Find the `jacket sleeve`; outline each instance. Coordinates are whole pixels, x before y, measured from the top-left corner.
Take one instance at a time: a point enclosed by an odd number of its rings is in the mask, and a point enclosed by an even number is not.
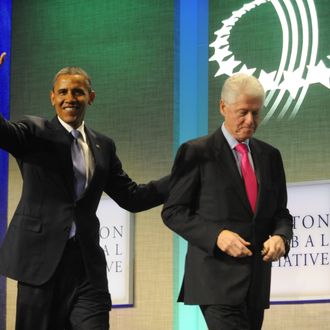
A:
[[[164,206],[162,213],[162,217],[164,222],[168,227],[181,236],[193,245],[197,246],[212,255],[214,254],[217,238],[222,228],[220,224],[215,223],[203,218],[198,212],[199,198],[201,184],[200,179],[200,156],[199,158],[197,147],[191,144],[187,143],[181,146],[178,151],[176,157],[173,167],[170,179],[170,189],[169,196]]]
[[[138,184],[131,179],[123,169],[122,164],[116,153],[116,149],[114,143],[112,142],[111,158],[110,173],[107,185],[106,184],[105,192],[123,208],[131,212],[137,212],[149,209],[164,203],[168,193],[169,176],[166,176],[158,180],[151,181],[146,184]]]
[[[18,156],[22,153],[28,142],[28,128],[26,124],[22,123],[14,123],[5,119],[0,114],[0,148],[5,150],[10,153],[14,156]]]
[[[285,241],[286,251],[286,255],[289,251],[290,247],[290,240],[292,239],[293,233],[292,226],[293,228],[293,221],[288,209],[287,208],[287,194],[286,181],[283,163],[279,150],[276,150],[274,162],[271,164],[276,165],[278,176],[280,183],[280,189],[278,193],[277,209],[273,218],[275,226],[272,235],[279,235],[283,237]]]

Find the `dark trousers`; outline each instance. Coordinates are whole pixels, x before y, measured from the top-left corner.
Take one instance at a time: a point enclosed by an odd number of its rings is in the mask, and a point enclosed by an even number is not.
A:
[[[16,322],[16,330],[109,330],[109,312],[111,308],[111,301],[109,293],[94,289],[88,282],[83,263],[78,242],[72,239],[67,244],[61,261],[53,277],[46,284],[39,286],[33,286],[19,282],[18,287]]]
[[[245,303],[239,306],[219,305],[206,305],[200,306],[202,312],[206,322],[209,330],[261,330],[264,316],[264,309],[257,309],[249,308]]]

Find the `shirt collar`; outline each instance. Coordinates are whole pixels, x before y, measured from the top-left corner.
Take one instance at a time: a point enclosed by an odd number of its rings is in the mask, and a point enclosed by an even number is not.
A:
[[[226,128],[224,124],[224,122],[221,127],[221,129],[225,138],[227,141],[231,149],[234,150],[235,148],[240,142],[237,141],[229,132]],[[250,152],[250,148],[249,144],[250,140],[248,139],[243,142],[242,143],[246,144],[248,148],[249,153]]]
[[[70,134],[72,130],[74,130],[70,125],[65,122],[58,116],[57,117],[62,126],[63,126]],[[83,121],[81,125],[75,130],[78,130],[81,134],[82,138],[85,143],[86,139],[86,136],[84,128],[85,126]]]

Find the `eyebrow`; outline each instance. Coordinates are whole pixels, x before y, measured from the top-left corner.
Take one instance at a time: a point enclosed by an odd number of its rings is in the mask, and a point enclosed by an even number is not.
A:
[[[79,87],[76,87],[71,89],[73,92],[77,92],[77,91],[81,92],[82,90],[84,93],[84,88]],[[68,88],[60,88],[56,91],[59,93],[60,92],[66,92],[70,89]]]

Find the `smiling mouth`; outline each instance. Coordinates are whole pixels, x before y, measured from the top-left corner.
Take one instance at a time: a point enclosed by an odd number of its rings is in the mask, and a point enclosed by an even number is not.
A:
[[[64,107],[63,110],[68,111],[74,111],[79,110],[79,107]]]

